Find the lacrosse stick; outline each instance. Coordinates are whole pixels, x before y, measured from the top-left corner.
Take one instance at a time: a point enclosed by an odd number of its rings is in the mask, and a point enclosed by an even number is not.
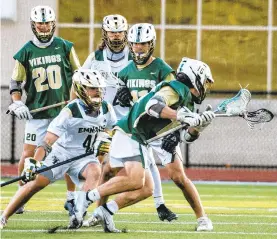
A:
[[[63,105],[67,104],[71,101],[67,100],[69,101],[65,101],[51,105],[35,109],[30,111],[31,114],[47,110],[53,108]],[[6,114],[10,114],[9,113],[12,115],[15,115],[11,112],[9,111],[11,110],[7,110]]]
[[[222,114],[215,114],[216,117],[222,117],[237,116],[241,116],[245,114],[247,106],[250,101],[251,97],[251,93],[246,89],[241,89],[236,96],[233,97],[225,100],[219,104],[214,112],[216,113],[218,112],[222,112]],[[146,140],[146,144],[148,144],[154,141],[183,128],[187,126],[186,124],[181,124],[183,123],[178,122],[177,126],[165,131],[163,129],[158,132],[158,135],[150,139]]]
[[[78,160],[87,156],[94,154],[94,151],[90,151],[90,152],[83,154],[80,155],[56,164],[43,168],[37,170],[36,173],[37,174],[44,172],[49,170],[60,166],[71,162],[74,161]],[[1,187],[3,187],[12,183],[16,182],[25,178],[24,174],[23,176],[17,177],[9,181],[2,183],[1,182]]]
[[[227,113],[223,114],[216,114],[216,117],[231,117],[238,116],[243,118],[247,123],[250,128],[253,129],[255,124],[259,124],[269,122],[273,119],[274,116],[273,113],[266,109],[262,108],[255,111],[249,112],[251,111],[247,111],[247,106],[250,101],[251,97],[251,95],[249,91],[245,89],[241,89],[236,96],[230,99],[228,99],[224,101],[218,106],[216,111],[214,112],[222,111]]]

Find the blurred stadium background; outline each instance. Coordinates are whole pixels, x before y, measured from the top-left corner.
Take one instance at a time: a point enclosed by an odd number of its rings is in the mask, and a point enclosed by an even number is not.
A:
[[[8,87],[14,63],[12,56],[33,36],[30,26],[29,18],[31,8],[37,5],[48,5],[55,9],[57,17],[57,27],[56,34],[75,43],[75,48],[82,64],[89,53],[95,49],[101,38],[101,22],[105,15],[118,13],[126,17],[130,25],[140,22],[148,22],[155,25],[157,33],[157,43],[154,55],[162,58],[175,69],[183,56],[200,59],[208,63],[212,70],[215,81],[211,94],[204,103],[210,103],[214,106],[224,98],[233,96],[240,88],[239,84],[245,86],[249,84],[248,88],[252,93],[251,109],[267,108],[277,115],[277,0],[127,0],[11,0],[7,1],[1,0],[1,124],[1,162],[17,163],[21,153],[23,142],[24,122],[15,119],[5,114],[7,108],[10,103],[10,99]],[[224,118],[218,119],[205,131],[200,139],[194,144],[182,147],[185,159],[184,163],[188,167],[214,167],[226,170],[232,168],[245,168],[253,170],[261,169],[266,172],[276,172],[277,166],[277,116],[273,121],[251,131],[243,120],[236,118],[228,119]]]

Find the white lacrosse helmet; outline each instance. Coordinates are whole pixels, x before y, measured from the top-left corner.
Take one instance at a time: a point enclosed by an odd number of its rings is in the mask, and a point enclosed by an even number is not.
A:
[[[110,49],[111,51],[116,52],[120,52],[123,50],[127,43],[127,34],[128,26],[126,18],[118,14],[114,14],[116,15],[110,15],[106,16],[103,18],[102,29],[102,36],[105,43]],[[107,37],[107,32],[124,32],[124,38],[122,39],[116,39],[110,40],[108,36]]]
[[[31,14],[30,18],[31,26],[33,32],[36,37],[40,42],[45,43],[50,41],[55,31],[56,26],[55,21],[56,23],[56,18],[54,10],[51,7],[47,6],[36,6],[31,10]],[[36,24],[34,24],[39,22],[40,23],[46,23],[50,22],[51,24],[51,26],[48,32],[38,32],[36,28]]]
[[[132,26],[129,30],[128,35],[128,39],[130,51],[134,60],[136,64],[141,65],[145,64],[152,54],[154,50],[155,46],[156,38],[156,33],[155,29],[153,25],[148,23],[140,23]],[[139,53],[135,53],[132,48],[133,43],[146,43],[147,41],[150,45],[149,51],[146,53],[141,54]]]
[[[210,86],[210,85],[214,83],[214,80],[211,73],[210,67],[205,63],[201,61],[184,57],[183,56],[182,60],[179,65],[177,71],[177,79],[185,84],[190,88],[195,88],[199,94],[199,96],[194,96],[194,99],[195,103],[200,104],[205,99],[207,90]]]
[[[79,97],[78,98],[82,100],[87,107],[94,111],[99,109],[102,103],[104,95],[106,84],[104,79],[102,75],[97,70],[85,69],[79,69],[74,72],[74,73],[72,77],[73,82],[72,82],[74,89],[75,94]],[[98,90],[99,94],[95,97],[93,97],[89,96],[87,92],[86,87],[94,88],[98,88]]]

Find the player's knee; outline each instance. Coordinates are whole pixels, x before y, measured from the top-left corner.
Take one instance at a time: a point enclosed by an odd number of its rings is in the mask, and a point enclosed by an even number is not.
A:
[[[143,178],[131,178],[129,182],[130,190],[138,190],[144,187],[145,181]]]

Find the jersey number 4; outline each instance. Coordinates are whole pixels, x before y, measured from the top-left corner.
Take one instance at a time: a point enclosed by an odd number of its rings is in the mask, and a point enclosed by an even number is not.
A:
[[[62,85],[61,75],[61,71],[60,66],[56,65],[51,65],[46,68],[40,67],[33,69],[32,74],[32,78],[33,78],[37,93],[38,92],[40,92],[48,90],[49,88],[54,89],[59,89]]]
[[[97,134],[93,136],[95,137],[93,139],[92,135],[88,135],[84,142],[83,141],[83,146],[86,150],[86,153],[93,151],[91,152],[94,153],[94,144],[96,140],[97,136]]]

